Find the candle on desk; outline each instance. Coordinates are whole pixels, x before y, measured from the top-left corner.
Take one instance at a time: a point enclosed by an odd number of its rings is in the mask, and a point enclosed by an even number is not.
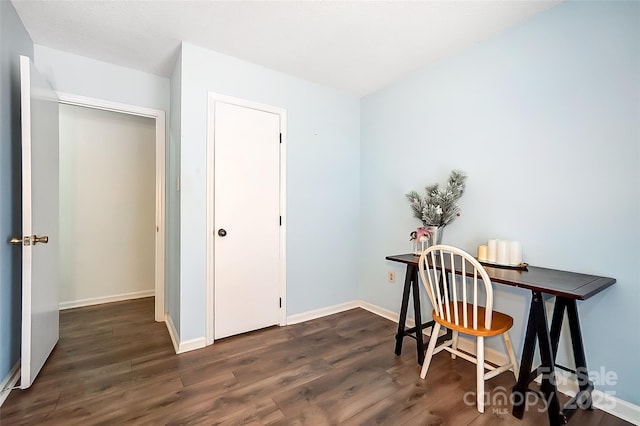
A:
[[[510,241],[509,254],[509,259],[510,259],[509,263],[512,265],[520,265],[523,261],[522,251],[522,247],[521,242],[517,241]]]
[[[497,263],[502,264],[509,264],[509,248],[508,241],[506,240],[498,240],[497,247]]]
[[[494,262],[494,264],[497,260],[497,246],[498,240],[494,239],[488,241],[488,255],[487,260],[490,262]]]
[[[478,248],[478,260],[483,261],[487,261],[488,259],[488,245],[479,245]]]

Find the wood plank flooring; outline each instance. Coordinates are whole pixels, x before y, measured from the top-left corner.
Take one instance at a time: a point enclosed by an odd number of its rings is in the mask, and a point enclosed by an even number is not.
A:
[[[154,323],[153,298],[62,311],[60,317],[60,340],[32,387],[26,391],[14,390],[0,409],[0,425],[82,425],[167,424],[228,425],[236,424],[275,425],[543,425],[548,423],[542,404],[530,407],[522,421],[511,416],[509,401],[496,400],[501,393],[507,396],[515,381],[512,375],[504,373],[486,384],[492,399],[484,415],[477,412],[472,392],[475,388],[475,365],[463,360],[453,360],[444,352],[435,356],[426,380],[420,380],[414,341],[406,339],[402,357],[394,356],[394,337],[396,324],[359,308],[289,327],[275,327],[221,340],[207,348],[176,355],[164,323]],[[600,410],[578,412],[569,423],[585,426],[628,424]]]

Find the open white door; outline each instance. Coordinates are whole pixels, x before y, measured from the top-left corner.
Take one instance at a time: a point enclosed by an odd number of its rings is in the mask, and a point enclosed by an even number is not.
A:
[[[21,87],[22,157],[22,193],[23,237],[17,239],[22,246],[22,336],[21,359],[21,388],[26,389],[32,384],[58,340],[59,334],[59,303],[58,299],[59,277],[58,265],[59,261],[58,232],[59,223],[58,196],[59,157],[58,144],[58,101],[55,94],[43,77],[39,75],[28,57],[20,56]]]

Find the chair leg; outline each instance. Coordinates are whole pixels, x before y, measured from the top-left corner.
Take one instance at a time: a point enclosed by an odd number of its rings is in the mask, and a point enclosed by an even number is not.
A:
[[[458,346],[458,340],[459,332],[454,330],[452,333],[452,341],[453,339],[452,348],[455,350],[457,350]],[[452,353],[451,352],[451,357],[452,359],[456,359],[456,354]]]
[[[476,358],[477,392],[477,408],[480,413],[484,413],[484,337],[478,335],[477,340],[476,354]]]
[[[513,371],[516,381],[518,380],[519,368],[517,359],[514,352],[508,331],[502,334],[504,341],[507,353],[510,359],[511,363],[513,367]]]
[[[433,327],[431,335],[423,364],[420,375],[421,379],[425,378],[434,352],[438,337],[439,332],[441,325],[436,322]]]

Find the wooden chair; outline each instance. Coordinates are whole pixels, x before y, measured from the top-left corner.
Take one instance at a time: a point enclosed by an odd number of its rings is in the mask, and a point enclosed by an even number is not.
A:
[[[477,396],[476,394],[478,412],[484,413],[484,381],[512,368],[516,381],[518,376],[518,365],[508,332],[513,323],[513,318],[505,314],[493,310],[493,293],[491,281],[483,266],[474,258],[463,250],[445,245],[436,245],[429,248],[422,253],[419,260],[419,272],[434,310],[432,314],[435,321],[420,376],[423,380],[426,375],[433,355],[443,350],[449,351],[454,359],[457,356],[476,364]],[[497,367],[487,364],[484,358],[484,338],[488,337],[502,335],[510,363]],[[468,334],[476,337],[476,356],[458,350],[458,333]],[[441,326],[452,330],[452,339],[436,346]],[[484,286],[485,306],[479,306],[478,300]]]

